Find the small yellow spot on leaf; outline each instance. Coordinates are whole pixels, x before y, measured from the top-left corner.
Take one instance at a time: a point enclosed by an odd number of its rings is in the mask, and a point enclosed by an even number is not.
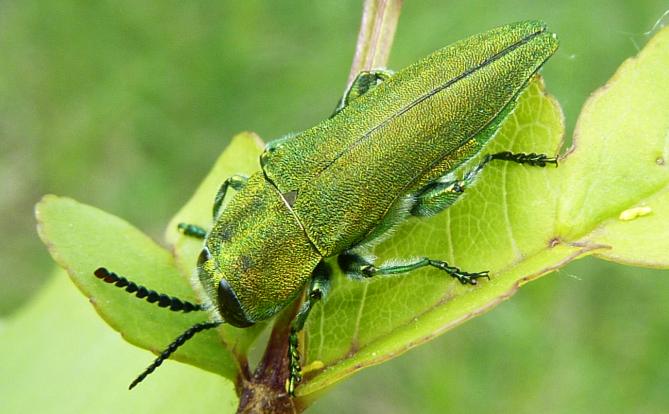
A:
[[[628,209],[620,213],[619,219],[623,221],[630,221],[635,219],[639,217],[646,216],[652,212],[652,208],[648,207],[633,207],[635,208]]]

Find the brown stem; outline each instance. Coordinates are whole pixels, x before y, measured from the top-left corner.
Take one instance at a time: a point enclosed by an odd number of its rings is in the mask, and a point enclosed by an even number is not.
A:
[[[270,413],[274,414],[301,413],[314,398],[290,398],[286,392],[285,383],[289,373],[288,362],[288,341],[291,323],[300,305],[300,300],[295,303],[282,312],[276,320],[262,360],[252,376],[248,379],[241,379],[240,384],[241,391],[238,413]],[[403,0],[365,0],[362,19],[355,52],[348,81],[349,85],[360,71],[386,66],[392,44]]]
[[[297,300],[277,317],[263,357],[251,378],[242,382],[242,390],[237,413],[266,413],[277,414],[302,412],[304,408],[297,406],[297,401],[288,395],[285,385],[289,373],[288,360],[288,341],[291,323],[301,303]]]
[[[402,6],[403,0],[365,0],[361,24],[356,46],[355,54],[349,75],[347,84],[350,84],[361,71],[368,70],[375,68],[386,67]]]

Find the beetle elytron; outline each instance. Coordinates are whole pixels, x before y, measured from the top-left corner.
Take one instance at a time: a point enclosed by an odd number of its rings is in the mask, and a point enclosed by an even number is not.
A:
[[[198,306],[141,287],[101,267],[94,272],[98,277],[172,310],[212,310],[211,321],[197,324],[178,337],[129,387],[134,387],[195,333],[225,323],[244,328],[271,317],[300,295],[308,284],[308,295],[292,325],[289,341],[287,391],[292,395],[301,378],[297,336],[315,302],[327,295],[331,270],[323,259],[336,256],[339,267],[350,277],[358,279],[404,273],[426,266],[437,268],[464,284],[474,284],[489,272],[467,273],[441,260],[422,258],[398,264],[376,265],[367,253],[390,229],[410,216],[432,216],[453,204],[487,163],[496,159],[537,166],[558,162],[542,154],[492,153],[459,180],[452,176],[454,169],[480,151],[514,107],[517,98],[531,77],[557,49],[557,40],[540,21],[528,21],[499,27],[444,48],[395,74],[380,69],[359,74],[329,119],[299,134],[269,143],[260,158],[260,171],[248,177],[232,176],[224,182],[215,198],[213,209],[214,225],[209,232],[194,224],[179,224],[182,233],[205,240],[197,265],[200,281],[210,301]],[[224,209],[223,202],[229,187],[238,192]]]

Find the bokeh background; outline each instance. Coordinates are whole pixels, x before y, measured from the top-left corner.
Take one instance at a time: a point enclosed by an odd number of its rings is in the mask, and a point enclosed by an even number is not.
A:
[[[160,241],[165,224],[189,196],[233,134],[243,130],[257,131],[265,140],[307,128],[329,114],[343,90],[352,56],[360,17],[361,1],[130,1],[23,0],[0,2],[0,231],[0,328],[45,285],[54,265],[37,236],[31,207],[45,192],[66,195],[119,215]],[[529,285],[492,312],[390,362],[362,372],[334,388],[311,408],[311,412],[439,413],[444,412],[668,412],[669,401],[669,273],[621,266],[587,258]],[[563,105],[569,137],[586,97],[609,78],[622,61],[642,48],[669,4],[666,0],[456,1],[405,1],[389,66],[398,69],[451,42],[497,25],[529,18],[541,18],[560,36],[561,48],[543,70],[547,86]]]

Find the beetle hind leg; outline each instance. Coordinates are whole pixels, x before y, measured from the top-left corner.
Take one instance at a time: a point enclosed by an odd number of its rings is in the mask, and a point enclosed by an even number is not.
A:
[[[520,164],[525,164],[532,166],[544,167],[549,164],[553,164],[557,166],[557,158],[544,154],[528,153],[513,153],[506,151],[488,155],[475,167],[464,175],[463,179],[453,179],[451,175],[429,183],[415,194],[415,202],[411,210],[411,215],[423,217],[434,215],[451,206],[464,193],[465,189],[470,187],[474,182],[484,167],[494,160],[510,161]]]
[[[356,253],[350,252],[339,255],[338,259],[338,263],[343,272],[352,278],[357,279],[368,278],[376,276],[391,276],[410,272],[423,267],[429,266],[443,271],[463,284],[476,285],[478,279],[484,277],[489,279],[489,271],[475,272],[466,272],[444,261],[427,258],[421,258],[401,263],[395,263],[379,266],[374,265],[371,261]]]
[[[368,92],[382,82],[390,78],[395,73],[386,69],[375,69],[368,71],[363,71],[358,74],[339,101],[333,113],[330,118],[334,117],[338,113],[354,100]]]

